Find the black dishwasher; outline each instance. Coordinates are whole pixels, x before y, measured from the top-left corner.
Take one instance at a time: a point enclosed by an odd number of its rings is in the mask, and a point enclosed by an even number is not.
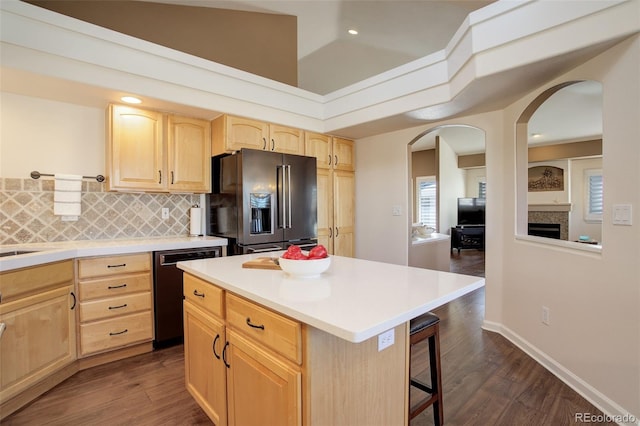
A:
[[[162,348],[182,343],[184,334],[183,321],[183,282],[182,271],[175,266],[178,262],[191,260],[220,257],[222,253],[222,247],[205,247],[154,252],[154,322],[155,334],[153,344],[154,348]]]

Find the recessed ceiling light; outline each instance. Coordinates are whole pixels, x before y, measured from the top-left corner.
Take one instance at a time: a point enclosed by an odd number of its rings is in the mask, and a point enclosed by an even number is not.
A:
[[[139,99],[135,97],[129,96],[120,97],[123,102],[134,104],[140,104],[142,101]]]
[[[538,133],[531,133],[530,137],[531,136],[533,138],[538,138],[542,137],[542,134]]]
[[[350,29],[349,28],[348,33],[352,35],[357,35],[358,33],[359,32],[355,29]]]

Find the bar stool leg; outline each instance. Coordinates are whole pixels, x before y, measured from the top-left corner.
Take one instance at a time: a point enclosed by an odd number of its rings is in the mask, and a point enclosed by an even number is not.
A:
[[[441,425],[444,423],[444,419],[442,399],[442,391],[440,353],[439,334],[439,324],[435,324],[436,330],[433,336],[429,337],[429,344],[430,348],[429,352],[430,360],[430,369],[433,394],[436,395],[436,400],[433,405],[434,419],[435,425]]]
[[[418,415],[428,407],[433,406],[434,425],[441,426],[444,422],[442,395],[441,363],[440,356],[439,327],[439,319],[431,313],[415,319],[411,321],[410,342],[410,351],[412,351],[413,346],[418,343],[426,340],[428,345],[429,355],[429,364],[431,383],[427,385],[411,375],[411,362],[409,365],[409,388],[415,387],[429,396],[422,399],[418,405],[414,407],[409,407],[409,421]]]

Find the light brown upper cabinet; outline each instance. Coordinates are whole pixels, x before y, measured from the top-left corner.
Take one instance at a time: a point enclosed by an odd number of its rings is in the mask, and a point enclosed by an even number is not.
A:
[[[317,168],[350,171],[355,171],[354,152],[354,146],[353,141],[327,135],[309,132],[305,132],[305,155],[317,157]]]
[[[355,213],[354,209],[355,187],[354,147],[352,141],[321,134],[305,132],[305,151],[307,156],[313,156],[317,157],[318,242],[326,247],[330,254],[351,257],[355,256],[354,245]]]
[[[272,151],[276,152],[300,155],[304,155],[304,142],[302,130],[235,116],[223,115],[212,121],[212,155],[216,155],[238,151],[243,148]]]
[[[181,192],[208,193],[211,189],[211,127],[209,121],[171,115],[168,118],[168,186],[170,191]]]
[[[210,192],[211,129],[209,121],[177,116],[120,105],[110,105],[108,109],[107,161],[108,189],[112,191],[179,192],[204,193]]]

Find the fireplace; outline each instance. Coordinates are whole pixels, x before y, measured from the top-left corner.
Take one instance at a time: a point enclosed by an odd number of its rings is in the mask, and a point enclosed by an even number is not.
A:
[[[528,235],[544,237],[548,238],[561,239],[561,225],[558,223],[528,223]]]
[[[528,210],[529,235],[533,235],[564,240],[568,240],[569,216],[571,208],[571,204],[530,204]],[[531,225],[538,229],[531,230]]]

